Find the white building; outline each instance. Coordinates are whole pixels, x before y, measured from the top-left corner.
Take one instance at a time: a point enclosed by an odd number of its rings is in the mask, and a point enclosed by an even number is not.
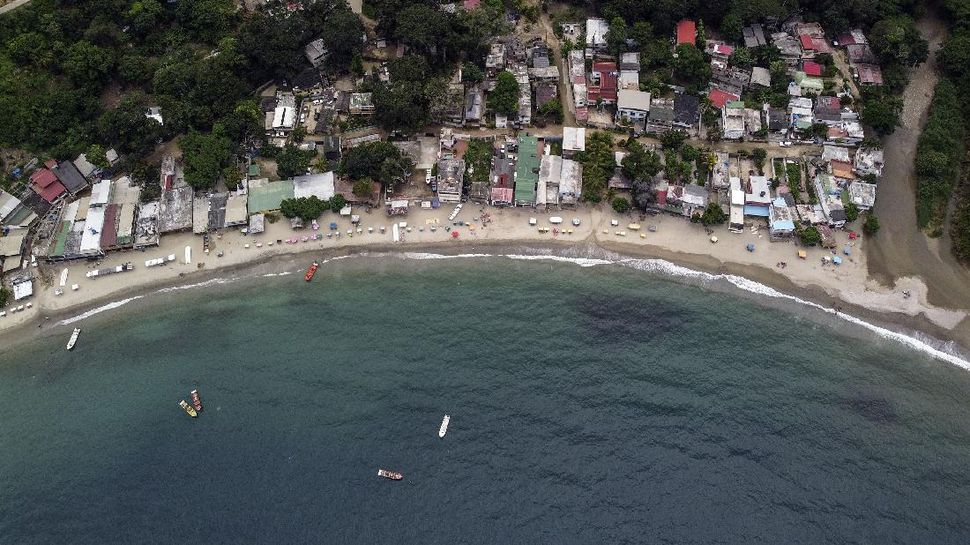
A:
[[[848,190],[850,201],[863,211],[870,210],[874,205],[876,194],[876,185],[869,183],[856,180],[849,185]]]
[[[582,177],[582,163],[568,159],[563,159],[559,190],[559,200],[561,205],[576,205],[581,197]]]
[[[617,120],[626,119],[634,122],[643,121],[649,116],[651,97],[650,93],[637,90],[623,89],[618,90],[617,111]]]
[[[607,47],[606,39],[606,35],[609,30],[609,25],[605,19],[597,18],[589,18],[586,22],[586,44],[588,48],[596,50],[603,50]]]
[[[744,103],[740,101],[731,101],[726,104],[722,110],[723,139],[739,140],[743,138],[745,130],[745,112]]]
[[[563,157],[570,158],[576,153],[585,151],[585,137],[586,129],[581,127],[563,127],[563,143],[562,147]]]

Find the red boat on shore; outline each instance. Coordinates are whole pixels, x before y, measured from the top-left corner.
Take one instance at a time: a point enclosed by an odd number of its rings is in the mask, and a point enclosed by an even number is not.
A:
[[[319,266],[318,262],[314,261],[308,269],[305,275],[305,279],[308,283],[312,280]]]

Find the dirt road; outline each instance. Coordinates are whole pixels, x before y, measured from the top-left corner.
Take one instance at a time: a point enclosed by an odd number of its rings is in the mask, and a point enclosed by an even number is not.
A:
[[[917,142],[923,126],[935,86],[939,78],[936,70],[935,55],[946,32],[945,26],[932,13],[918,21],[919,29],[930,43],[930,59],[912,72],[910,83],[904,93],[904,107],[901,117],[902,125],[890,136],[884,139],[885,161],[884,177],[879,183],[875,213],[880,218],[881,232],[867,244],[869,275],[883,284],[892,284],[898,277],[921,276],[929,288],[928,299],[932,304],[953,308],[970,308],[970,272],[951,256],[948,239],[930,239],[916,227],[915,192],[916,182],[913,163]]]
[[[30,0],[14,0],[1,6],[0,7],[0,14],[5,13],[30,2]]]

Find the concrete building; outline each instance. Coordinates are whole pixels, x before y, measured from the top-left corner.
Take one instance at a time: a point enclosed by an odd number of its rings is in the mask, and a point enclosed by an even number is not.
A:
[[[437,194],[440,201],[454,203],[460,202],[463,190],[463,186],[465,167],[465,163],[463,160],[451,159],[445,159],[438,162],[438,177]]]
[[[644,121],[650,113],[651,99],[650,93],[637,90],[632,90],[622,89],[618,91],[617,106],[617,121],[624,118],[631,121]]]

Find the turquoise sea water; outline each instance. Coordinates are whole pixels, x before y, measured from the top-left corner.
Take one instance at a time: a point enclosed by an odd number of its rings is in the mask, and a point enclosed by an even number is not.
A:
[[[791,305],[771,307],[717,286],[689,284],[619,266],[580,267],[568,263],[528,262],[497,258],[419,261],[385,257],[328,262],[309,286],[299,270],[290,276],[243,278],[231,283],[151,296],[82,321],[84,332],[74,353],[63,351],[71,325],[0,356],[0,530],[0,544],[100,543],[558,543],[798,544],[845,543],[966,544],[970,536],[970,373],[848,323]],[[176,405],[198,386],[207,410],[192,421]],[[405,473],[402,483],[377,478],[379,466]],[[443,414],[453,416],[447,437],[436,437]]]

